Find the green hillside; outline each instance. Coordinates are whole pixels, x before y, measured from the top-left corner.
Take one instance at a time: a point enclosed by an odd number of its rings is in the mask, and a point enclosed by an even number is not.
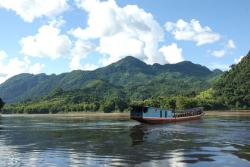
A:
[[[250,107],[250,52],[236,65],[232,65],[230,70],[222,75],[222,76],[219,81],[215,84],[214,89],[216,93],[215,96],[223,103],[230,108],[239,109],[249,109]]]
[[[90,82],[94,80],[98,80],[105,81],[106,84],[117,86],[128,95],[130,99],[146,99],[153,96],[165,96],[167,97],[180,94],[184,94],[197,93],[210,87],[212,82],[221,75],[221,71],[214,72],[203,66],[186,61],[174,64],[159,65],[161,64],[148,65],[133,57],[129,56],[121,60],[108,66],[92,71],[81,71],[79,70],[68,73],[64,73],[59,75],[52,75],[40,74],[36,75],[28,74],[21,74],[13,77],[0,85],[0,96],[6,103],[13,103],[22,101],[31,100],[48,95],[52,91],[57,88],[60,88],[64,91],[69,91],[77,89],[81,90],[90,87]],[[96,85],[91,85],[93,87]]]
[[[219,70],[211,71],[206,67],[186,61],[175,64],[160,65],[160,64],[149,65],[133,57],[129,56],[117,62],[105,67],[92,71],[73,71],[69,73],[65,73],[58,75],[49,75],[41,74],[37,75],[25,74],[21,74],[11,78],[0,86],[0,95],[7,104],[3,109],[3,113],[50,113],[80,111],[102,111],[107,112],[128,110],[131,104],[141,104],[150,105],[158,107],[170,108],[172,103],[176,103],[176,109],[189,108],[199,106],[203,106],[207,109],[217,108],[221,107],[215,99],[211,98],[215,91],[209,89],[219,78],[223,73]]]

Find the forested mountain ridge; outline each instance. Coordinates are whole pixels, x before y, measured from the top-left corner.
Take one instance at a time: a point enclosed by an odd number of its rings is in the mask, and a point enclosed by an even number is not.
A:
[[[105,87],[108,91],[110,85],[112,87],[118,87],[114,90],[124,92],[132,99],[145,99],[154,96],[170,96],[180,94],[188,94],[194,92],[199,92],[208,88],[211,87],[212,82],[223,73],[219,70],[212,71],[205,67],[188,61],[184,61],[176,64],[169,64],[161,65],[159,64],[149,65],[133,57],[129,56],[117,62],[102,68],[92,71],[84,71],[78,70],[67,73],[63,73],[58,75],[52,74],[53,75],[40,74],[36,75],[28,74],[20,74],[11,78],[2,84],[0,86],[0,97],[2,97],[5,102],[18,102],[28,100],[32,100],[47,95],[52,91],[59,88],[65,91],[82,90],[91,89],[95,89],[96,83],[107,84]]]
[[[229,108],[242,109],[249,109],[250,105],[250,50],[247,55],[244,57],[242,59],[238,64],[234,65],[232,65],[230,70],[224,73],[220,78],[218,82],[214,85],[215,95],[221,102],[226,104]]]

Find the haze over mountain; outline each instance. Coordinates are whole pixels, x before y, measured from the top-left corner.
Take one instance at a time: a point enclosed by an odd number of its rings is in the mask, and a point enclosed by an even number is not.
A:
[[[145,99],[154,96],[164,96],[166,97],[181,94],[188,94],[194,92],[199,92],[206,89],[211,86],[212,82],[222,74],[222,71],[218,70],[211,71],[207,67],[187,61],[185,61],[175,64],[169,64],[161,65],[159,64],[149,65],[133,57],[129,56],[123,59],[122,59],[117,62],[102,68],[92,71],[84,71],[78,70],[67,73],[63,73],[58,75],[53,74],[51,75],[41,74],[35,75],[26,73],[15,76],[9,79],[0,85],[0,97],[2,97],[5,102],[10,103],[24,101],[29,99],[30,100],[47,95],[52,91],[60,88],[64,91],[81,90],[96,90],[103,91],[99,88],[105,87],[105,90],[114,90],[114,92],[122,92],[131,99]],[[86,91],[90,94],[96,91]]]

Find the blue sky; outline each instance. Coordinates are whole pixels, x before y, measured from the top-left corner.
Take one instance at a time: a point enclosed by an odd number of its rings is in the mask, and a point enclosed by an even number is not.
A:
[[[214,0],[159,0],[155,1],[151,0],[109,0],[107,1],[89,0],[0,0],[0,18],[2,22],[0,33],[0,83],[17,74],[25,72],[37,74],[38,73],[56,74],[79,69],[86,70],[92,70],[112,63],[126,56],[131,55],[140,59],[149,64],[158,63],[162,64],[171,63],[176,63],[185,60],[204,65],[212,69],[219,68],[223,70],[227,70],[231,64],[237,63],[249,51],[250,27],[249,17],[250,15],[250,1],[246,0],[222,0],[218,1]]]

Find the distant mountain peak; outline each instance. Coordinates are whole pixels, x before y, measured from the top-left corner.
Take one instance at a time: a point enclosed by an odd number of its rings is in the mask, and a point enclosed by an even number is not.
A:
[[[133,56],[127,56],[123,58],[118,61],[142,61],[137,58]]]
[[[5,102],[17,102],[32,98],[40,97],[46,95],[54,89],[59,87],[66,91],[90,88],[97,87],[95,88],[101,87],[104,89],[114,88],[116,86],[128,89],[135,89],[139,84],[143,91],[137,94],[142,94],[146,92],[142,88],[150,89],[151,82],[155,84],[160,84],[164,82],[162,90],[172,89],[171,86],[178,84],[184,78],[195,78],[195,80],[205,80],[201,82],[206,82],[207,77],[209,77],[214,73],[204,66],[187,61],[180,62],[175,64],[169,64],[161,65],[156,63],[152,65],[147,64],[141,60],[132,56],[128,56],[108,66],[91,71],[85,71],[77,70],[57,75],[49,75],[41,74],[37,75],[27,74],[21,74],[11,78],[4,83],[0,85],[0,98],[1,96]],[[152,90],[152,92],[157,92],[157,88],[156,90]]]
[[[213,73],[220,74],[224,73],[223,72],[223,71],[219,69],[215,69],[214,68]]]
[[[190,61],[185,60],[177,63],[174,64],[194,64],[194,63]]]
[[[137,64],[145,64],[146,66],[146,63],[137,58],[136,58],[132,56],[126,56],[125,58],[121,59],[113,64],[122,64],[126,63]]]
[[[111,68],[119,69],[127,71],[137,71],[142,69],[146,69],[150,68],[150,65],[147,64],[139,59],[136,58],[132,56],[128,56],[108,66],[104,67],[104,69],[113,69]]]

